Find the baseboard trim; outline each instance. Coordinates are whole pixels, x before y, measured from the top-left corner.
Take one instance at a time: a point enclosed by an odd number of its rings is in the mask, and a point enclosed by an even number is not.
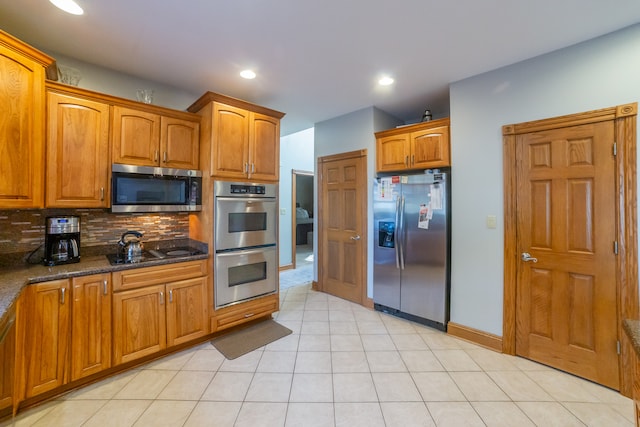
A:
[[[294,269],[294,268],[293,264],[290,264],[282,266],[279,267],[279,271],[282,271]]]
[[[362,305],[367,308],[372,309],[374,309],[374,302],[372,298],[366,298]]]
[[[489,349],[502,353],[502,337],[478,330],[452,322],[448,322],[447,327],[447,332],[448,334],[465,340]]]

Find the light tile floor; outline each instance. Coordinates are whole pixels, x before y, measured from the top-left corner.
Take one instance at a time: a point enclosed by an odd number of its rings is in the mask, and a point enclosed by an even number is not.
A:
[[[521,358],[496,353],[423,326],[373,311],[326,294],[310,291],[310,284],[281,289],[281,309],[275,319],[293,330],[293,334],[235,360],[227,360],[210,344],[206,343],[76,391],[20,414],[13,423],[17,426],[252,426],[340,426],[351,427],[402,426],[633,426],[633,403],[611,390]]]

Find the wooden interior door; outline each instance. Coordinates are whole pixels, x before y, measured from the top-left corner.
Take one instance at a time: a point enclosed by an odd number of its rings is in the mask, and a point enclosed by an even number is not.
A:
[[[516,137],[517,177],[517,249],[522,259],[517,266],[516,313],[516,354],[535,360],[615,389],[619,389],[616,265],[615,243],[617,239],[614,142],[614,121],[600,122],[521,134]]]
[[[319,232],[321,249],[319,263],[321,267],[319,276],[321,290],[362,305],[366,300],[366,209],[367,203],[366,168],[366,153],[357,152],[320,159],[321,167],[319,217],[320,215]]]

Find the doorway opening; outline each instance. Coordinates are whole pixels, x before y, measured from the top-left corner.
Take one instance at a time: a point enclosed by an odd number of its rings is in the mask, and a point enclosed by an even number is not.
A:
[[[292,215],[291,231],[292,239],[292,261],[293,269],[306,268],[313,268],[314,258],[314,175],[313,171],[292,170],[292,205],[291,209]]]

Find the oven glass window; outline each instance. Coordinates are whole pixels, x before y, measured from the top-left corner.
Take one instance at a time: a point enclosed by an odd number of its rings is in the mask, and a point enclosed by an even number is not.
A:
[[[266,262],[262,262],[228,268],[228,277],[229,287],[237,286],[243,284],[266,280],[267,276],[267,263]]]
[[[258,212],[254,213],[250,212],[251,213],[229,213],[229,233],[236,233],[250,231],[265,231],[267,228],[267,212]]]

